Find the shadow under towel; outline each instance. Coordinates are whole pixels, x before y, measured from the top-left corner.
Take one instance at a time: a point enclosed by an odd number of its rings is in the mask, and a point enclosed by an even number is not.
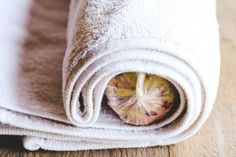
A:
[[[215,0],[191,0],[145,0],[71,0],[70,5],[68,1],[53,0],[49,1],[41,0],[36,1],[24,0],[17,2],[13,5],[10,1],[3,0],[0,9],[1,24],[0,31],[0,74],[0,134],[7,135],[18,135],[23,136],[23,144],[26,149],[32,150],[43,149],[60,151],[117,148],[140,147],[174,144],[187,139],[199,130],[206,120],[211,112],[217,91],[220,68],[220,61],[218,28],[215,12]],[[123,123],[102,100],[107,83],[115,76],[125,72],[143,72],[163,77],[170,81],[176,88],[180,96],[180,104],[174,113],[160,122],[145,126],[134,126]]]

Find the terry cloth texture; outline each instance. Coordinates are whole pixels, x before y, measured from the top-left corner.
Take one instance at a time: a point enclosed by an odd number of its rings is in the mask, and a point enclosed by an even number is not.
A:
[[[215,0],[209,0],[135,0],[71,0],[70,7],[67,1],[59,1],[55,0],[47,1],[41,0],[37,1],[23,0],[15,2],[4,0],[0,2],[0,16],[1,20],[0,31],[0,74],[0,134],[9,135],[23,135],[23,144],[26,149],[33,150],[41,149],[52,150],[79,150],[139,147],[174,144],[187,139],[199,130],[211,112],[217,91],[220,68],[220,61],[218,27],[216,19]],[[133,126],[123,123],[107,106],[102,100],[105,88],[110,79],[119,73],[136,71],[152,74],[164,77],[173,83],[179,92],[181,103],[173,114],[159,122],[146,126]]]

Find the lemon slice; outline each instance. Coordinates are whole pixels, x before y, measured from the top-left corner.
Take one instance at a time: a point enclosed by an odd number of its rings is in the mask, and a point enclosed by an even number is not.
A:
[[[108,104],[117,115],[126,123],[134,125],[147,125],[154,122],[159,120],[165,116],[170,111],[173,106],[177,91],[173,84],[167,80],[161,77],[156,76],[143,73],[137,73],[132,72],[128,73],[123,73],[114,77],[110,80],[106,89],[105,93],[108,99]]]

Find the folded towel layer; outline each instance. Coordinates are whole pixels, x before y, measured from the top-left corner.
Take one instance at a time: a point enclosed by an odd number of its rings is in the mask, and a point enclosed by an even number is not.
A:
[[[2,26],[10,25],[4,31],[7,35],[0,38],[5,44],[1,48],[0,71],[3,75],[0,79],[0,118],[1,124],[0,134],[25,135],[23,141],[25,148],[32,150],[41,149],[56,150],[75,150],[117,148],[141,147],[172,144],[185,140],[194,134],[202,125],[210,114],[217,91],[220,64],[218,28],[215,15],[215,0],[206,1],[184,0],[177,1],[169,0],[160,0],[156,1],[150,0],[143,1],[121,0],[72,0],[70,4],[69,18],[67,32],[67,46],[62,66],[63,52],[60,48],[52,50],[60,44],[65,45],[62,28],[57,26],[60,21],[51,24],[48,20],[43,21],[46,25],[30,25],[31,37],[25,44],[26,48],[20,51],[21,43],[26,25],[26,18],[29,12],[30,1],[25,0],[16,8],[6,1],[2,2],[8,6],[9,15],[13,10],[21,12],[20,16],[5,18],[6,22]],[[143,72],[160,76],[169,80],[178,90],[180,97],[180,103],[176,110],[173,114],[157,123],[138,127],[125,124],[102,102],[105,89],[109,81],[115,76],[125,72]],[[63,4],[57,4],[50,16],[43,8],[35,7],[43,19],[50,19],[49,16],[61,17],[66,16],[67,10],[60,11]],[[51,32],[54,40],[45,39],[37,30],[48,33],[50,28],[60,33]],[[12,29],[20,34],[12,37],[8,35]],[[60,71],[61,66],[63,70],[61,80]],[[35,44],[39,39],[41,44]]]

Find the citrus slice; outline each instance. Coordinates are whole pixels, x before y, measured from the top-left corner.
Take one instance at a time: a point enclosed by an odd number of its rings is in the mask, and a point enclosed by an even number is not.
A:
[[[159,120],[165,116],[170,111],[173,106],[177,91],[173,84],[167,80],[159,76],[142,73],[137,73],[132,72],[128,73],[123,73],[112,78],[109,82],[105,92],[108,100],[108,104],[112,109],[120,118],[122,120],[126,123],[134,125],[147,125],[154,122]]]

